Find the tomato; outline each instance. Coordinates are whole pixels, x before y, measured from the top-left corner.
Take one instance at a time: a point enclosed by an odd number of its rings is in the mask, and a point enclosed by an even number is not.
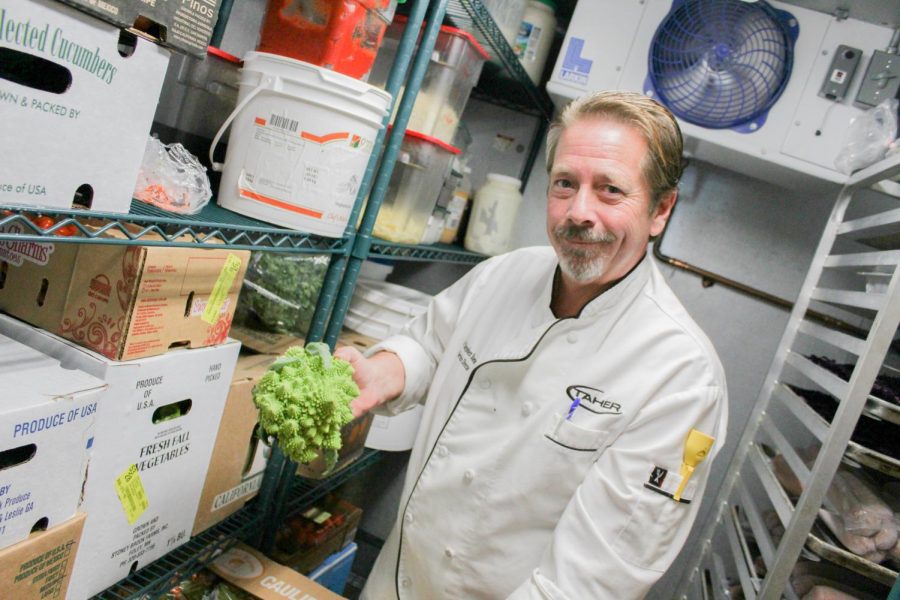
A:
[[[60,236],[64,236],[68,237],[76,235],[79,232],[74,224],[69,224],[62,227],[56,231],[56,234]]]
[[[38,216],[31,219],[34,224],[39,228],[43,230],[49,229],[51,227],[55,224],[55,220],[48,216]]]

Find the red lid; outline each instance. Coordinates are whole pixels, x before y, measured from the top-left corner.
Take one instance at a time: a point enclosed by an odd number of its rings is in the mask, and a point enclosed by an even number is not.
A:
[[[416,131],[407,129],[405,133],[405,137],[419,139],[437,146],[444,150],[456,155],[460,154],[461,150],[435,137]],[[394,125],[389,123],[388,130],[390,131]]]
[[[461,154],[461,150],[437,138],[412,130],[406,130],[405,137],[409,137],[419,139],[435,145],[455,155]]]
[[[230,62],[240,65],[242,61],[238,58],[224,51],[219,48],[212,46],[208,46],[207,50],[208,54],[212,55]]]
[[[463,38],[474,48],[476,52],[482,56],[484,60],[489,60],[489,55],[473,35],[466,31],[450,26],[442,25],[440,29],[441,32]],[[404,24],[408,21],[408,17],[401,15],[396,15],[393,22],[397,23]]]

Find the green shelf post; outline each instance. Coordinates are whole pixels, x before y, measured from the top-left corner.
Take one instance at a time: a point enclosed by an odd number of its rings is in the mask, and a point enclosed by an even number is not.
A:
[[[406,77],[410,58],[415,51],[416,41],[429,4],[429,0],[416,0],[411,9],[406,28],[398,46],[397,55],[387,81],[386,90],[393,97],[383,123],[384,127],[377,133],[373,154],[368,164],[355,202],[350,214],[345,238],[350,240],[343,254],[332,256],[307,335],[307,341],[320,341],[327,330],[326,325],[335,319],[331,305],[341,305],[342,294],[349,294],[343,284],[346,279],[346,269],[356,261],[356,274],[358,274],[360,260],[348,260],[357,250],[357,235],[354,230],[371,185],[378,161],[378,148],[382,147],[398,91]],[[270,509],[265,522],[271,524],[281,523],[285,516],[285,508],[291,492],[296,474],[296,464],[285,457],[276,446],[269,461],[276,457],[276,451],[283,463]],[[265,528],[260,539],[259,550],[269,553],[274,548],[275,532],[274,526]],[[337,335],[329,339],[326,334],[325,340],[331,348],[335,347]],[[342,323],[346,307],[339,314]],[[409,109],[403,123],[404,131]],[[384,158],[380,169],[384,169]]]
[[[415,101],[431,59],[431,56],[449,0],[435,0],[428,8],[424,33],[414,60],[413,65],[385,150],[369,199],[364,212],[358,235],[370,236],[379,210],[385,195]],[[326,332],[325,341],[333,346],[339,336],[363,259],[351,250],[350,256]]]
[[[307,337],[308,341],[321,341],[346,267],[348,258],[355,248],[356,225],[363,207],[370,192],[372,183],[380,158],[378,149],[382,149],[399,90],[407,77],[410,60],[415,50],[416,42],[423,21],[428,0],[421,0],[412,7],[406,26],[399,42],[394,62],[389,73],[385,88],[392,98],[388,109],[374,143],[375,150],[367,165],[355,202],[348,219],[345,237],[351,240],[345,253],[331,258]]]

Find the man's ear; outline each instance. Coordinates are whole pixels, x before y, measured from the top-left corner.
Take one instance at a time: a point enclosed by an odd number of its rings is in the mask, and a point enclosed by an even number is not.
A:
[[[651,218],[650,236],[654,238],[662,233],[674,207],[677,199],[678,190],[674,190],[663,195],[659,202],[653,211]]]

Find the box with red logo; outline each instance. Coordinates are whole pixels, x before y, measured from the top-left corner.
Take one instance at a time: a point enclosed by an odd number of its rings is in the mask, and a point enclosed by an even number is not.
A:
[[[218,344],[226,341],[249,256],[249,251],[149,246],[99,245],[44,242],[0,241],[0,310],[75,342],[114,360],[126,360],[162,354],[175,347],[197,348]],[[10,223],[6,229],[22,226]]]

